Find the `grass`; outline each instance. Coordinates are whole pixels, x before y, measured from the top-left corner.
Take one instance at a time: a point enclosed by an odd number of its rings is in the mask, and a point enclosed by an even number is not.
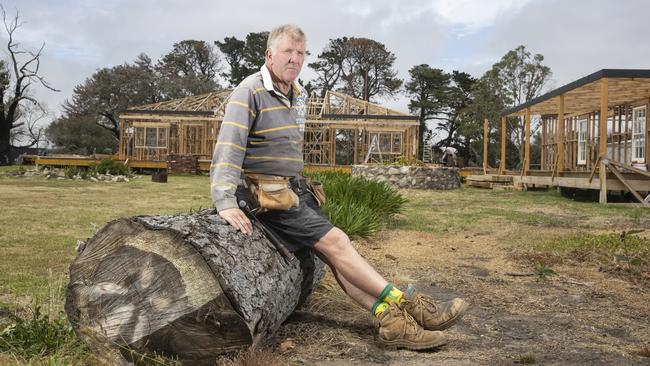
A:
[[[424,191],[408,191],[405,195],[409,202],[403,211],[403,215],[391,223],[390,229],[404,229],[437,233],[467,230],[481,226],[493,226],[497,223],[544,227],[571,228],[590,228],[601,227],[604,222],[594,221],[597,217],[606,222],[606,217],[618,217],[640,226],[650,223],[650,210],[616,205],[603,206],[596,203],[574,201],[565,198],[553,190],[521,192],[511,191],[496,191],[464,187],[458,190],[428,192]]]
[[[82,181],[46,180],[41,177],[0,177],[0,190],[3,194],[2,224],[0,228],[0,249],[7,260],[0,261],[0,293],[10,295],[14,300],[22,298],[47,298],[47,286],[48,270],[65,276],[69,264],[74,257],[76,240],[88,238],[109,221],[122,217],[147,214],[167,214],[188,211],[192,209],[211,207],[208,177],[170,177],[167,184],[152,183],[149,177],[143,176],[129,183],[97,183]]]
[[[642,280],[644,273],[650,272],[650,240],[637,235],[644,230],[633,230],[616,233],[598,234],[598,235],[586,233],[568,235],[557,238],[546,240],[534,247],[537,252],[547,253],[570,260],[581,262],[592,262],[601,266],[603,270],[619,272],[634,281]]]
[[[169,214],[211,207],[208,176],[170,176],[167,184],[152,183],[149,176],[143,176],[128,183],[100,183],[66,180],[47,180],[42,177],[16,177],[0,174],[0,190],[2,197],[0,223],[0,333],[11,323],[16,324],[14,315],[26,322],[27,330],[41,326],[59,329],[64,296],[68,267],[75,255],[76,240],[89,238],[109,221],[126,216]],[[517,251],[529,250],[539,257],[532,264],[540,269],[540,275],[548,278],[551,264],[538,259],[545,255],[573,259],[586,258],[593,261],[605,263],[613,270],[618,267],[620,272],[632,274],[650,270],[650,246],[642,233],[634,233],[634,229],[650,227],[650,210],[614,205],[604,206],[594,203],[571,201],[552,191],[511,192],[464,188],[451,191],[399,191],[408,201],[400,204],[401,214],[389,213],[384,217],[395,216],[389,221],[388,229],[424,231],[448,235],[463,235],[467,232],[494,234]],[[45,352],[37,351],[21,355],[19,351],[0,352],[0,364],[75,365],[92,363],[86,350],[77,339],[64,332],[62,344]],[[336,292],[336,296],[327,295],[332,289],[326,285],[315,294],[312,306],[318,312],[318,305],[343,296]],[[351,197],[365,195],[371,202],[378,200],[367,192],[355,190],[356,184],[344,184],[340,194]],[[41,313],[35,318],[42,319],[47,314],[47,326],[34,320],[34,312],[40,304]],[[221,362],[242,362],[247,356],[243,353]],[[0,173],[14,172],[18,167],[0,167]],[[391,203],[382,202],[385,207],[396,207]],[[353,319],[354,311],[350,309],[349,317]]]

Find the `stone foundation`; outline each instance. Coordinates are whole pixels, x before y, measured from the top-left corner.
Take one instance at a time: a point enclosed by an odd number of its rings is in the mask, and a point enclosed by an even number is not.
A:
[[[405,166],[383,165],[354,165],[352,168],[352,176],[360,176],[372,180],[382,182],[386,182],[397,188],[426,189],[447,190],[460,188],[461,182],[458,168],[444,167],[431,165],[425,166]]]

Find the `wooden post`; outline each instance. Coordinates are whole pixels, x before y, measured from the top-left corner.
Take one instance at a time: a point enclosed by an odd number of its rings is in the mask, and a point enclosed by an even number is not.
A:
[[[530,143],[531,135],[530,137],[531,123],[531,109],[527,107],[525,115],[525,155],[524,160],[525,164],[522,168],[524,174],[527,174],[530,168]]]
[[[602,78],[600,88],[600,104],[599,127],[599,156],[602,157],[599,168],[600,192],[599,201],[602,205],[607,203],[607,189],[606,180],[607,176],[605,155],[607,150],[607,119],[608,97],[608,78]]]
[[[501,157],[499,169],[499,175],[505,174],[504,173],[506,169],[506,115],[502,116],[501,124],[502,129],[501,134]]]
[[[488,168],[488,138],[489,140],[488,131],[488,121],[487,117],[484,121],[483,132],[484,132],[483,151],[483,168],[485,172]]]
[[[557,135],[557,156],[556,158],[557,166],[556,168],[557,174],[559,177],[564,169],[564,158],[565,150],[564,146],[565,140],[565,134],[564,111],[564,96],[563,94],[559,96],[558,108],[557,127],[556,131]]]
[[[358,161],[358,144],[359,130],[360,129],[356,128],[354,130],[354,146],[353,151],[354,149],[353,158],[353,164],[356,165],[358,164],[357,159]]]

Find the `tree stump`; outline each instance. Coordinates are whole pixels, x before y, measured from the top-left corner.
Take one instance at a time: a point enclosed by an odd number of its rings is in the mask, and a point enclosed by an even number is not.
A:
[[[211,209],[195,213],[168,216],[132,217],[110,222],[83,245],[70,267],[70,282],[67,289],[65,309],[74,330],[89,346],[101,363],[124,364],[143,356],[148,357],[153,353],[176,357],[186,365],[214,364],[216,356],[255,343],[276,331],[282,323],[319,283],[324,273],[324,265],[309,251],[296,253],[298,259],[288,263],[258,229],[249,237],[233,229]]]

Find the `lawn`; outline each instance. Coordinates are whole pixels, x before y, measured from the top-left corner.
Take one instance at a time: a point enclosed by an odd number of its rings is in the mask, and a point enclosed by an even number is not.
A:
[[[509,320],[520,309],[509,302],[508,286],[527,304],[549,302],[556,292],[550,287],[539,293],[520,295],[544,276],[517,278],[508,277],[508,272],[529,272],[553,270],[559,274],[553,286],[566,286],[565,282],[590,283],[589,291],[608,294],[613,283],[618,283],[617,293],[627,299],[630,293],[647,292],[646,270],[650,263],[649,234],[642,229],[650,227],[650,210],[626,205],[606,205],[568,200],[552,190],[520,192],[463,188],[451,191],[400,191],[408,199],[403,211],[371,239],[354,241],[358,250],[387,277],[419,283],[428,288],[450,287],[463,293],[474,303],[488,301],[468,315],[466,323],[460,325],[456,345],[441,353],[386,353],[376,348],[366,327],[327,331],[327,326],[319,323],[320,332],[304,334],[305,322],[289,322],[281,329],[279,337],[293,337],[302,347],[282,357],[289,364],[315,364],[331,356],[344,362],[354,357],[360,365],[397,362],[399,357],[406,364],[418,365],[445,361],[447,356],[461,364],[471,364],[484,361],[499,363],[504,361],[497,336],[483,330],[489,320]],[[77,240],[84,240],[110,221],[124,216],[169,214],[211,207],[207,176],[170,176],[167,184],[153,183],[149,176],[141,176],[126,183],[97,183],[67,180],[47,180],[42,177],[16,177],[2,174],[7,168],[0,171],[0,223],[0,330],[14,319],[12,314],[28,318],[30,309],[40,306],[53,314],[62,310],[68,267],[74,257]],[[0,353],[0,363],[79,364],[90,362],[84,348],[72,339],[55,356],[29,357],[10,352]],[[316,305],[340,301],[342,295],[329,278],[326,288],[315,294],[305,310],[328,315],[328,309]],[[521,349],[512,351],[512,357],[559,361],[542,352],[546,344],[521,344]],[[650,338],[634,333],[620,341],[627,356]],[[640,359],[616,354],[605,353],[604,359],[635,362]],[[582,323],[603,321],[591,318],[576,320],[576,337],[581,339]],[[621,318],[635,313],[636,305],[627,303],[632,309],[618,308]],[[366,313],[358,310],[359,323],[367,322]],[[489,304],[493,295],[503,292],[503,296]],[[592,348],[575,357],[593,354]],[[332,333],[343,341],[331,342]],[[524,310],[535,314],[535,305]],[[603,314],[604,320],[619,315]],[[617,338],[610,337],[607,342],[618,342]],[[593,272],[599,265],[605,270]],[[622,231],[631,232],[626,239]]]

